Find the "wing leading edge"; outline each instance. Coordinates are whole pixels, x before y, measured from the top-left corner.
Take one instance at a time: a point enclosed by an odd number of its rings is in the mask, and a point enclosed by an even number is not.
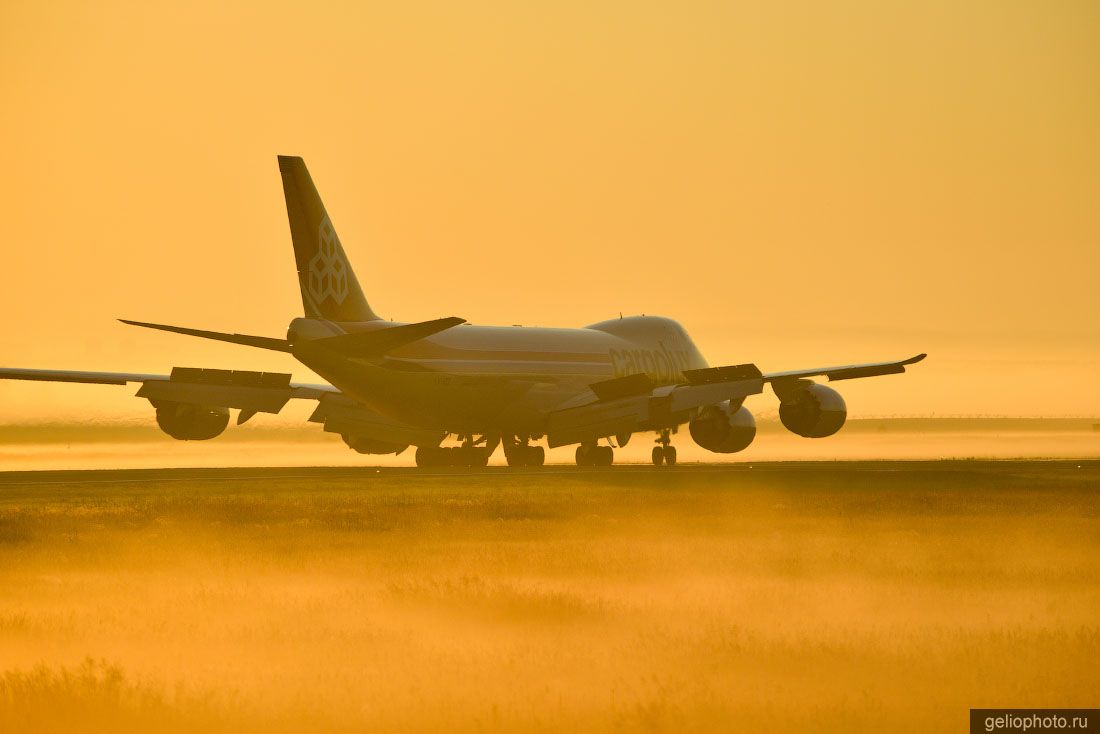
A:
[[[130,382],[141,382],[153,380],[169,380],[169,375],[163,375],[132,373],[82,371],[9,368],[0,368],[0,379],[97,384],[125,385]]]
[[[0,368],[0,379],[93,384],[125,385],[130,383],[170,382],[200,384],[216,384],[220,382],[226,386],[246,384],[251,376],[267,376],[269,380],[266,386],[271,388],[270,377],[282,377],[274,373],[265,373],[176,367],[170,375],[137,373],[35,369],[19,368]],[[318,399],[327,393],[339,393],[338,389],[329,385],[290,382],[287,374],[287,383],[279,387],[291,389],[293,398]],[[205,373],[205,379],[197,373]]]
[[[927,354],[921,353],[905,360],[886,362],[867,363],[769,373],[763,375],[764,381],[772,381],[805,378],[817,376],[826,376],[830,381],[834,381],[874,376],[903,373],[906,366],[917,363],[926,358]]]

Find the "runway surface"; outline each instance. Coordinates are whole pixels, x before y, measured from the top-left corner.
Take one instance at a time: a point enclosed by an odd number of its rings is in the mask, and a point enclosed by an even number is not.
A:
[[[920,474],[930,478],[945,474],[989,475],[1026,469],[1051,474],[1084,472],[1081,476],[1096,476],[1100,471],[1100,459],[1027,460],[859,461],[800,461],[710,464],[682,464],[672,468],[633,464],[601,468],[550,465],[536,469],[497,467],[478,468],[424,469],[413,467],[246,467],[14,471],[0,472],[0,485],[67,485],[124,483],[129,484],[172,482],[246,482],[282,480],[342,481],[359,480],[368,483],[383,479],[393,483],[404,478],[418,482],[428,478],[451,478],[458,482],[482,479],[486,484],[519,482],[558,477],[630,477],[649,482],[661,477],[676,480],[707,475],[735,477],[745,472],[839,477],[847,474],[884,473]]]

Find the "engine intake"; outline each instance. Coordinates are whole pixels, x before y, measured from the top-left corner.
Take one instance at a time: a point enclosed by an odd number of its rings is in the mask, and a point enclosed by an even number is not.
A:
[[[780,395],[781,401],[779,412],[781,421],[786,428],[797,435],[812,438],[821,438],[833,435],[845,424],[847,412],[845,402],[838,392],[825,386],[808,382],[797,385],[794,389]]]
[[[156,418],[158,425],[165,433],[178,440],[208,440],[220,435],[227,427],[230,416],[228,408],[165,401],[158,401],[154,403],[156,411]]]
[[[734,453],[746,449],[752,442],[756,434],[756,424],[751,412],[743,406],[734,407],[727,401],[720,404],[706,408],[688,424],[689,431],[693,439],[700,447],[716,453]]]

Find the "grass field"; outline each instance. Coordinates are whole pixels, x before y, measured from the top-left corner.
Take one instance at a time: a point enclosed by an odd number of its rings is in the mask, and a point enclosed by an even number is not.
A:
[[[762,464],[656,470],[644,467],[583,472],[566,466],[532,474],[493,468],[483,473],[419,474],[414,470],[291,469],[0,473],[0,731],[535,731],[963,731],[969,707],[1082,707],[1098,705],[1100,636],[1100,462],[960,462]]]

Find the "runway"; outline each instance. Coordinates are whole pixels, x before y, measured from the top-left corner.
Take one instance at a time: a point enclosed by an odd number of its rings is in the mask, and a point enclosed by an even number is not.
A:
[[[178,482],[249,482],[306,480],[315,481],[398,481],[402,478],[417,482],[429,478],[451,478],[459,482],[476,478],[488,483],[512,483],[520,479],[534,481],[541,477],[631,477],[649,482],[659,477],[679,479],[709,475],[734,477],[746,472],[799,475],[812,474],[834,476],[873,473],[908,473],[932,476],[945,473],[994,474],[1023,469],[1047,473],[1082,472],[1088,477],[1100,472],[1100,459],[1028,460],[854,461],[796,461],[707,464],[682,464],[672,468],[633,464],[600,468],[551,465],[535,469],[502,467],[433,469],[410,467],[253,467],[57,470],[0,472],[0,487],[31,485],[140,484]]]

